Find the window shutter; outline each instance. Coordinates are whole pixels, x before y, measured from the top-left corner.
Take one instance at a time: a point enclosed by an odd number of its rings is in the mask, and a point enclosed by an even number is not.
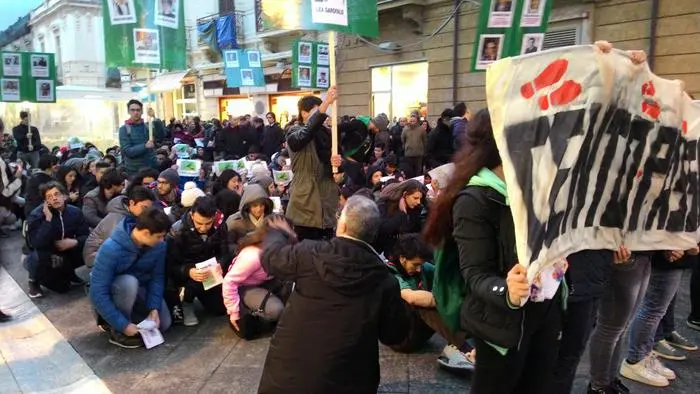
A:
[[[559,30],[548,31],[545,33],[543,45],[543,50],[561,47],[576,45],[580,44],[579,30],[576,26],[572,28],[558,29]]]

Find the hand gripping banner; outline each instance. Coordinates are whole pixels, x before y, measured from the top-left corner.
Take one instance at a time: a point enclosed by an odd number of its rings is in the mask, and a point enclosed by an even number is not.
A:
[[[700,105],[683,92],[683,82],[662,79],[651,73],[646,63],[634,66],[626,52],[615,50],[606,54],[593,46],[578,46],[498,61],[488,68],[486,86],[494,133],[503,163],[510,203],[516,229],[517,251],[521,263],[528,267],[528,278],[532,284],[539,273],[575,252],[590,249],[618,250],[622,244],[632,251],[668,250],[688,250],[698,243],[698,225],[700,216],[698,164],[700,129]]]

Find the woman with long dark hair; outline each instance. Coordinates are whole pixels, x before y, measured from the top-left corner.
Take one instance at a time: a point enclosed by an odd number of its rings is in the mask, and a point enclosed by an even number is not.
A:
[[[472,334],[476,340],[477,360],[471,393],[543,393],[552,378],[552,372],[557,359],[562,306],[561,288],[552,300],[521,305],[521,300],[528,296],[529,290],[525,268],[518,263],[515,248],[515,231],[508,200],[501,159],[495,141],[488,110],[484,109],[478,112],[468,126],[463,145],[455,158],[455,173],[430,210],[428,221],[423,233],[427,242],[439,249],[436,255],[437,270],[436,287],[450,285],[449,270],[463,283],[453,282],[451,291],[464,294],[458,327]],[[455,316],[449,316],[446,303],[445,290],[435,289],[434,293],[441,313],[448,321]]]
[[[68,194],[67,203],[77,207],[82,207],[82,198],[83,196],[80,191],[81,189],[81,176],[75,168],[68,166],[61,166],[58,171],[57,178],[58,182],[64,186]]]
[[[391,260],[397,240],[400,235],[412,233],[421,233],[421,217],[422,203],[425,197],[425,189],[419,181],[411,179],[400,183],[393,183],[384,187],[380,193],[380,197],[377,204],[382,218],[374,246],[378,253],[383,253],[386,258]]]

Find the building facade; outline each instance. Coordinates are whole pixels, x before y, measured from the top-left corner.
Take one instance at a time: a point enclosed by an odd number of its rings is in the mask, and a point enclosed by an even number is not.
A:
[[[431,119],[436,119],[444,108],[453,106],[455,102],[465,101],[473,110],[486,107],[484,72],[470,73],[472,50],[475,40],[479,9],[465,1],[457,14],[440,32],[435,33],[454,10],[455,2],[439,0],[379,0],[380,37],[370,43],[360,38],[341,35],[338,43],[337,74],[339,93],[339,113],[353,115],[387,113],[391,118],[405,116],[414,110],[422,110]],[[649,63],[655,73],[665,78],[685,80],[687,92],[700,98],[700,0],[554,0],[548,30],[545,35],[544,48],[593,43],[597,40],[608,40],[620,49],[644,49],[649,55]],[[394,43],[390,45],[382,45],[383,49],[376,47],[381,43]],[[455,21],[458,17],[458,29],[455,35]]]

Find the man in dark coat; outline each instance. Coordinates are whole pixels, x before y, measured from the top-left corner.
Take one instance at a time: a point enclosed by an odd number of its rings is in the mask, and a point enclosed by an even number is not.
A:
[[[263,132],[261,148],[262,153],[271,158],[276,153],[281,149],[285,139],[283,130],[280,125],[276,120],[274,112],[269,112],[266,116],[269,125],[265,127]]]
[[[27,162],[34,168],[38,166],[40,155],[39,151],[41,146],[41,139],[39,131],[34,125],[30,127],[29,123],[30,121],[29,112],[25,111],[21,111],[20,114],[21,123],[12,129],[12,133],[17,145],[17,149],[18,157],[21,158]]]
[[[262,258],[262,266],[271,276],[284,281],[294,281],[296,286],[270,344],[258,393],[269,394],[376,393],[380,381],[378,347],[378,341],[388,345],[398,344],[407,337],[409,324],[407,312],[401,299],[398,283],[369,243],[373,240],[380,217],[376,204],[364,196],[353,196],[348,199],[338,222],[337,237],[330,241],[318,241],[306,240],[291,246],[287,240],[295,236],[285,220],[273,220],[264,243]]]

